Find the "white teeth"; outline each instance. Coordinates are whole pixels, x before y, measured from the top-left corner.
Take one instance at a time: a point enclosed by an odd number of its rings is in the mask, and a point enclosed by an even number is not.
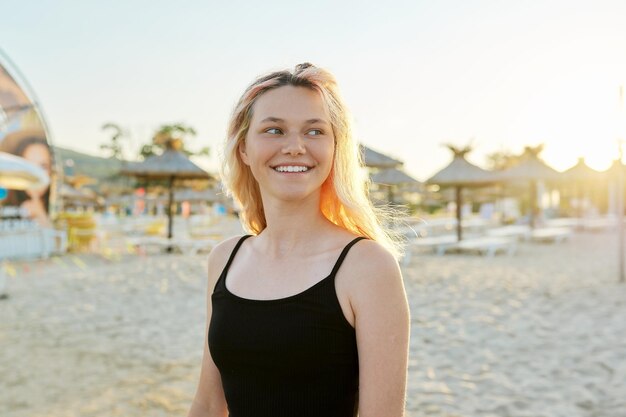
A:
[[[274,168],[276,171],[281,172],[303,172],[308,171],[309,168],[305,166],[279,166]]]

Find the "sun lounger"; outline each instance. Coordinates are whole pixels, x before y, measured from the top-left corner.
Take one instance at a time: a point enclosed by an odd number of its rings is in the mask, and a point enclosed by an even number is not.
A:
[[[449,247],[444,251],[453,250],[461,252],[476,252],[482,255],[486,255],[488,257],[493,257],[496,253],[500,251],[504,252],[508,255],[513,255],[517,249],[516,239],[509,237],[486,236],[482,237],[471,238],[457,243]]]
[[[446,248],[447,248],[457,243],[457,235],[442,235],[440,236],[418,238],[411,241],[408,245],[403,261],[403,265],[407,265],[410,261],[413,249],[421,249],[432,250],[438,255],[444,255]]]
[[[436,254],[440,255],[444,253],[446,248],[450,247],[457,243],[457,235],[440,235],[442,236],[437,236],[421,238],[417,239],[412,245],[415,247],[421,248],[430,249],[434,250]]]
[[[545,226],[549,228],[565,228],[563,227],[572,228],[576,228],[581,226],[583,219],[575,217],[565,217],[563,218],[557,218],[549,219],[545,221]]]
[[[530,236],[531,230],[529,226],[521,225],[509,225],[495,228],[487,230],[486,235],[494,237],[507,237],[528,239]]]
[[[573,229],[566,227],[551,227],[549,228],[544,228],[536,229],[531,232],[531,236],[532,240],[539,242],[550,242],[559,243],[571,237],[573,233]]]
[[[603,231],[617,226],[618,222],[616,217],[607,216],[609,217],[603,217],[587,218],[583,219],[582,225],[585,231]]]

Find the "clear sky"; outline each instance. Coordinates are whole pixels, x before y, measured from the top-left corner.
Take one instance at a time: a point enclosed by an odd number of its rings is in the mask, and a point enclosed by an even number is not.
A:
[[[617,137],[626,137],[626,118],[619,110],[618,86],[626,83],[626,3],[622,0],[505,1],[501,0],[381,1],[192,1],[0,0],[0,47],[28,79],[45,111],[56,145],[96,154],[109,137],[100,127],[111,120],[130,130],[132,136],[125,155],[133,157],[161,123],[184,122],[195,127],[199,135],[188,144],[193,150],[210,145],[214,157],[202,164],[214,167],[230,111],[245,87],[259,74],[309,61],[333,71],[354,117],[359,141],[405,162],[407,172],[424,181],[448,163],[451,157],[441,143],[475,144],[470,160],[485,167],[485,154],[502,149],[519,152],[526,146],[545,142],[544,160],[561,171],[575,164],[577,156],[586,156],[591,167],[605,170],[617,156]]]

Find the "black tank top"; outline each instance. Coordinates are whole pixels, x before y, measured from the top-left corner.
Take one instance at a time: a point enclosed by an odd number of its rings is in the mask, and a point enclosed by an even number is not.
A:
[[[226,286],[227,272],[240,246],[249,235],[239,240],[217,282],[212,295],[212,314],[208,335],[209,348],[213,360],[220,372],[230,417],[353,417],[357,415],[358,397],[358,357],[355,330],[345,318],[335,291],[335,276],[350,248],[363,237],[352,240],[342,251],[329,276],[301,293],[281,299],[257,300],[242,298],[231,293]]]

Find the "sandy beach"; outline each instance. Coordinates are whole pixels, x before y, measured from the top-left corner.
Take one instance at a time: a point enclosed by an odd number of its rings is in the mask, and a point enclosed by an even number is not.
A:
[[[617,236],[607,233],[576,233],[570,240],[559,244],[522,243],[514,256],[481,257],[474,255],[415,255],[403,269],[412,315],[412,331],[406,416],[469,417],[626,417],[626,285],[617,283]],[[38,417],[185,416],[197,383],[204,337],[206,254],[190,255],[139,254],[70,255],[44,260],[6,263],[10,298],[0,301],[0,417]]]

